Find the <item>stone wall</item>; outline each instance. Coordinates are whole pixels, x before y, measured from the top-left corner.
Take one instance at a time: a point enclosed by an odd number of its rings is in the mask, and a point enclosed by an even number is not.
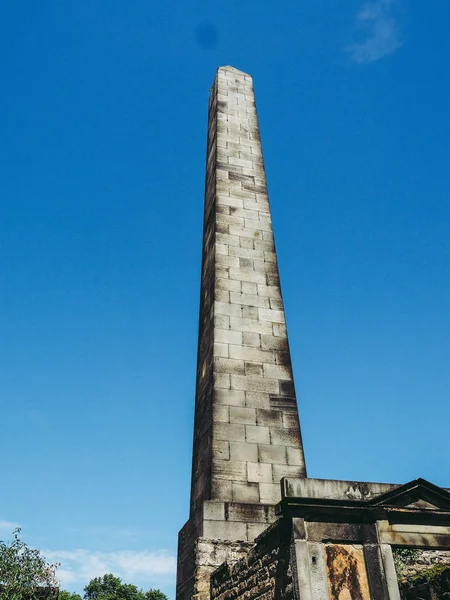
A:
[[[395,549],[394,554],[397,573],[400,582],[407,581],[419,576],[423,573],[428,571],[438,565],[444,565],[450,567],[450,551],[411,549]]]
[[[238,598],[268,600],[290,600],[294,598],[292,575],[290,565],[290,529],[288,523],[280,521],[275,523],[257,538],[255,546],[245,557],[233,564],[224,563],[211,575],[211,600],[231,600]]]
[[[195,556],[197,557],[196,564],[194,593],[196,598],[209,597],[210,587],[210,575],[217,569],[217,565],[225,564],[234,564],[246,557],[253,547],[253,543],[219,540],[214,540],[206,538],[200,538],[196,541]]]
[[[421,599],[425,600],[446,599],[450,599],[450,551],[429,550],[415,549],[396,549],[394,552],[395,562],[402,600],[412,600]]]

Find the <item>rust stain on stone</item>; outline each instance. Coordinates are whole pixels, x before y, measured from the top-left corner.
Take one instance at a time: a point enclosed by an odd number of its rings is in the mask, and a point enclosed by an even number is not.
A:
[[[331,600],[370,600],[369,588],[368,583],[362,547],[347,545],[330,544],[325,546],[326,552],[326,560],[329,594]]]

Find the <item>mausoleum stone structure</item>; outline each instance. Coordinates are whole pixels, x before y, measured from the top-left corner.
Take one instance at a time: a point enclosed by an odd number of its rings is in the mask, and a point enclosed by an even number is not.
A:
[[[189,519],[180,532],[178,545],[177,600],[281,599],[314,600],[401,600],[391,548],[404,547],[450,550],[450,492],[419,479],[404,485],[307,479],[266,182],[252,80],[250,76],[231,67],[220,67],[217,72],[210,95],[209,106],[199,332],[191,495]]]

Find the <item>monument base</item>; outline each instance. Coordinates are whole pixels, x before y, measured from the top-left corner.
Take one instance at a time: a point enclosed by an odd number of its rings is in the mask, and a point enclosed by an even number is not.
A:
[[[210,600],[224,600],[231,598],[262,598],[266,600],[337,600],[344,598],[355,600],[400,600],[404,597],[413,598],[411,594],[401,596],[393,551],[423,549],[436,551],[434,564],[438,563],[439,589],[447,585],[445,571],[450,567],[450,492],[421,479],[402,485],[308,479],[283,479],[282,501],[277,507],[278,520],[256,539],[254,547],[242,558],[233,564],[228,561],[213,572],[210,578]]]
[[[191,518],[179,532],[178,543],[177,587],[176,600],[207,600],[210,596],[210,575],[224,562],[232,564],[238,561],[247,554],[254,545],[254,541],[276,518],[274,505],[227,502],[205,501],[197,519]]]

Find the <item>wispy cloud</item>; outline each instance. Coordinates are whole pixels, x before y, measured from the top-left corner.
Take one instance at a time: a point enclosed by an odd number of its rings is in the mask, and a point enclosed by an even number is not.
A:
[[[131,581],[135,583],[144,583],[168,578],[174,575],[176,568],[176,557],[167,550],[149,551],[136,551],[126,550],[114,552],[94,552],[82,549],[71,551],[45,551],[44,554],[49,561],[62,563],[57,574],[63,587],[80,583],[87,584],[92,578],[104,575],[106,573],[112,573],[122,578],[126,581]]]
[[[399,32],[399,26],[393,13],[393,9],[397,0],[374,0],[365,3],[356,16],[356,29],[359,40],[345,48],[349,53],[352,60],[357,63],[362,64],[376,61],[396,51],[402,44]]]
[[[14,529],[15,529],[20,526],[19,525],[18,523],[6,520],[0,520],[0,534],[8,533],[12,533]]]
[[[127,527],[120,527],[104,525],[105,526],[68,527],[68,532],[73,533],[82,534],[83,536],[96,537],[101,536],[103,540],[108,539],[114,540],[127,539],[138,539],[149,535],[149,532],[142,529],[138,529]]]

